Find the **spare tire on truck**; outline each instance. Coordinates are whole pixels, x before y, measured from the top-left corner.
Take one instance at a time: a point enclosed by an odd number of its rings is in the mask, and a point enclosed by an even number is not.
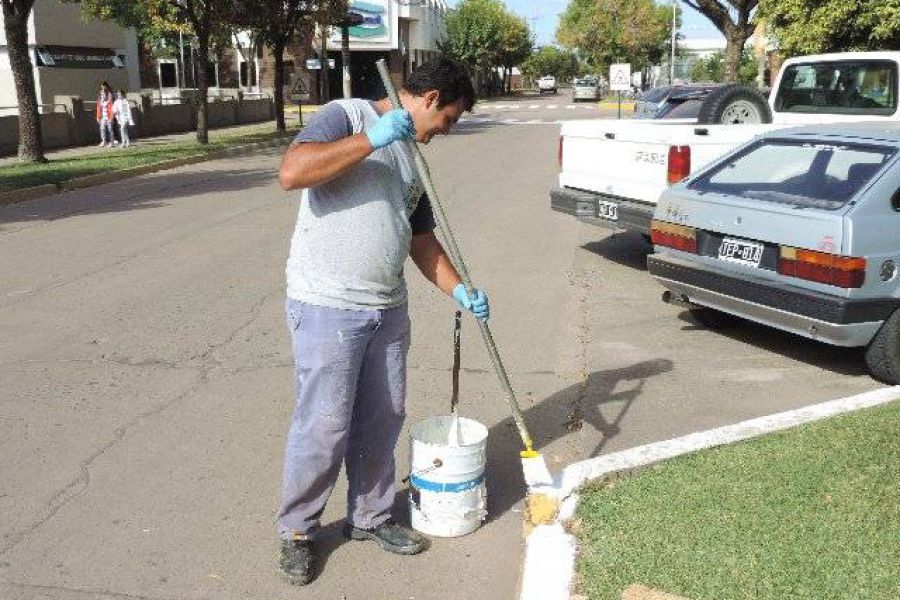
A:
[[[772,114],[767,102],[756,90],[744,85],[732,84],[713,90],[706,98],[700,108],[698,118],[698,124],[748,124],[771,123],[772,119]]]

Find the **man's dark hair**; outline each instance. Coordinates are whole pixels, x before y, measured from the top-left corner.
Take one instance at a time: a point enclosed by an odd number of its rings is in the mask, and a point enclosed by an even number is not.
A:
[[[403,87],[408,92],[416,96],[421,96],[432,90],[437,90],[439,94],[437,108],[442,108],[462,98],[464,111],[471,111],[476,101],[475,93],[468,72],[464,66],[457,62],[445,57],[441,57],[428,62],[418,67],[411,73]]]

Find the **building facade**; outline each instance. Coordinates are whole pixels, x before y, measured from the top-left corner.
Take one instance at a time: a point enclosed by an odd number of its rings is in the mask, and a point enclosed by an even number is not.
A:
[[[349,40],[352,90],[354,96],[369,98],[384,98],[384,91],[375,66],[377,59],[385,59],[395,83],[402,85],[412,70],[440,53],[438,44],[445,36],[444,17],[448,9],[444,0],[350,0],[349,11],[362,16],[362,24],[349,28]],[[336,69],[329,78],[330,97],[340,97],[342,93],[341,28],[332,28],[326,46],[329,59],[333,59]]]
[[[108,22],[82,19],[80,3],[63,3],[57,0],[36,0],[28,24],[29,53],[32,57],[37,99],[43,112],[52,112],[58,96],[76,96],[93,100],[97,94],[100,82],[107,81],[115,88],[137,90],[140,86],[140,78],[137,37],[133,29],[125,29]],[[14,113],[17,102],[13,77],[9,62],[4,31],[0,26],[0,105],[6,114]]]
[[[112,22],[83,19],[80,4],[55,0],[36,0],[29,22],[29,49],[33,62],[38,101],[43,112],[53,112],[56,106],[62,106],[63,98],[80,97],[87,101],[95,100],[100,82],[107,81],[114,88],[150,94],[156,102],[177,101],[186,90],[195,88],[200,64],[188,35],[169,42],[166,47],[152,48],[140,42],[134,30],[121,27]],[[445,35],[444,17],[448,7],[443,0],[350,0],[350,11],[359,14],[363,23],[349,28],[352,94],[359,97],[383,97],[384,91],[375,66],[376,60],[385,59],[396,84],[403,84],[412,70],[440,53],[438,45]],[[294,92],[300,92],[307,101],[318,102],[342,96],[341,30],[337,26],[326,30],[326,54],[334,68],[329,73],[329,86],[324,98],[319,95],[322,62],[319,58],[322,31],[311,26],[298,33],[296,40],[284,50],[285,98],[290,99]],[[275,80],[274,58],[266,47],[252,48],[248,36],[239,35],[233,47],[222,50],[208,66],[207,77],[211,96],[235,96],[240,92],[249,97],[272,94]],[[0,28],[0,105],[7,114],[15,114],[17,101],[2,28]]]

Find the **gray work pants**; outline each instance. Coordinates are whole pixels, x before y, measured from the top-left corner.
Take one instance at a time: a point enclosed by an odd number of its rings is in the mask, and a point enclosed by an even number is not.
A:
[[[405,416],[406,358],[410,341],[410,324],[406,305],[390,309],[366,311],[344,310],[311,305],[288,299],[286,305],[287,322],[291,334],[295,365],[294,374],[296,404],[286,442],[282,490],[282,503],[277,519],[279,535],[284,539],[292,537],[314,537],[320,525],[319,521],[344,461],[348,480],[348,521],[358,527],[373,528],[389,518],[395,494],[395,473],[394,450]]]

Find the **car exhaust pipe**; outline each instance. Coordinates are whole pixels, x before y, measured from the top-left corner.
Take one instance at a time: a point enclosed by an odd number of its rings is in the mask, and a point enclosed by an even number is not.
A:
[[[686,295],[682,294],[677,294],[667,290],[662,293],[662,301],[666,303],[688,309],[695,308],[699,308],[699,305],[692,303]]]

